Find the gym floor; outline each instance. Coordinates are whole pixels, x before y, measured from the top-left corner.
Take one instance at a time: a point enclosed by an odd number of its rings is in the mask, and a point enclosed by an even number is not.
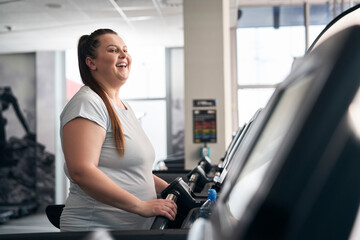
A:
[[[35,213],[28,216],[25,216],[18,219],[11,219],[4,224],[0,224],[0,240],[1,238],[1,234],[7,234],[30,233],[53,232],[59,232],[59,230],[50,223],[45,214],[41,213]],[[358,227],[352,232],[352,236],[348,240],[356,240],[360,239],[360,227]],[[354,226],[360,226],[360,218],[358,218]]]
[[[5,224],[1,224],[0,227],[0,234],[12,234],[23,233],[55,232],[59,232],[59,230],[50,223],[45,214],[41,213],[36,213],[16,219],[11,219],[7,222]],[[1,235],[0,235],[0,239],[1,239]]]

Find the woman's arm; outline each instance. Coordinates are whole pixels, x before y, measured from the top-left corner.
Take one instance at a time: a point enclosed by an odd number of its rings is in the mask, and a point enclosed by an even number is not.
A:
[[[105,129],[92,121],[82,118],[76,118],[65,125],[63,129],[63,149],[68,170],[71,178],[75,182],[90,196],[95,199],[106,204],[146,217],[161,215],[173,220],[176,215],[176,204],[172,201],[162,199],[158,199],[150,201],[142,201],[117,185],[105,174],[98,168],[99,158],[101,150],[106,134]]]
[[[165,181],[157,176],[153,174],[154,181],[155,185],[156,193],[161,193],[169,184]]]

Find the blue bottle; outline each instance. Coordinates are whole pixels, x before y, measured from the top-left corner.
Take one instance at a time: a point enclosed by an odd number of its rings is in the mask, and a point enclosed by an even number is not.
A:
[[[210,217],[212,208],[215,204],[216,202],[217,194],[215,189],[209,189],[208,194],[208,198],[206,202],[200,207],[200,213],[199,217],[205,218],[206,219]]]

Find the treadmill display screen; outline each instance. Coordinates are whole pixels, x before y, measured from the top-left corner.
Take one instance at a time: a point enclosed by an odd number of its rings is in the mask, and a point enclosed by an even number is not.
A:
[[[229,215],[233,219],[235,224],[240,219],[252,198],[261,184],[264,176],[270,164],[282,143],[285,136],[289,130],[293,121],[296,117],[297,111],[311,85],[314,75],[310,73],[300,81],[297,81],[286,88],[280,95],[280,97],[254,147],[251,152],[245,165],[237,179],[226,203],[226,207]]]

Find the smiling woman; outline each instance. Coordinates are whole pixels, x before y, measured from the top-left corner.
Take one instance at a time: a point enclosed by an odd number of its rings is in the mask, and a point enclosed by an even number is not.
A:
[[[61,216],[60,227],[62,231],[86,231],[96,228],[104,228],[113,230],[146,229],[150,228],[154,216],[161,215],[173,220],[177,211],[176,205],[172,200],[156,199],[156,193],[159,193],[168,186],[166,182],[152,174],[152,165],[155,159],[155,155],[152,145],[140,125],[130,105],[119,97],[120,88],[126,83],[130,73],[132,59],[123,40],[113,31],[109,29],[100,29],[89,35],[85,35],[80,38],[78,48],[78,58],[81,77],[84,84],[65,107],[61,115],[61,135],[63,150],[65,158],[65,172],[70,181],[70,192]]]

